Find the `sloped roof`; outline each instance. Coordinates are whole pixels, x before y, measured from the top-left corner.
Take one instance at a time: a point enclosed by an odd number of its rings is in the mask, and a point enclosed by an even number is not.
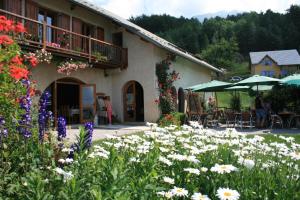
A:
[[[296,49],[291,49],[293,50],[286,50],[272,51],[254,52],[250,52],[250,59],[252,64],[257,64],[261,62],[264,57],[268,56],[278,64],[276,65],[299,65],[300,63],[300,56]]]
[[[211,65],[206,62],[195,57],[195,56],[171,43],[156,35],[142,28],[119,16],[118,16],[111,12],[98,6],[97,6],[86,0],[69,0],[81,6],[89,9],[111,20],[130,31],[144,39],[149,42],[154,44],[159,47],[167,50],[179,56],[181,56],[193,62],[208,68],[214,71],[218,72],[222,72],[221,70]]]

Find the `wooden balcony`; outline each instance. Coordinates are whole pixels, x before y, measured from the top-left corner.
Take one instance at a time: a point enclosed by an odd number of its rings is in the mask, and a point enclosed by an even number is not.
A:
[[[87,61],[97,68],[119,68],[123,69],[127,67],[128,63],[128,58],[127,49],[90,37],[92,36],[87,36],[47,24],[46,22],[42,22],[35,20],[0,9],[0,15],[3,15],[12,20],[17,22],[21,22],[25,27],[27,32],[21,36],[15,39],[23,49],[32,50],[41,49],[43,48],[55,55],[63,57],[78,59],[83,61]]]

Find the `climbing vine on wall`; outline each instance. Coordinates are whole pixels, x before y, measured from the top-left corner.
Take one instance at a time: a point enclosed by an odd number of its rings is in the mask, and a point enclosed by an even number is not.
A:
[[[175,56],[171,55],[168,55],[166,59],[156,65],[156,74],[158,83],[159,97],[156,101],[158,104],[162,115],[169,114],[176,111],[176,106],[174,100],[172,96],[172,92],[171,88],[172,88],[174,82],[179,79],[179,74],[175,70],[171,70],[170,65],[171,67],[171,61],[175,59]]]

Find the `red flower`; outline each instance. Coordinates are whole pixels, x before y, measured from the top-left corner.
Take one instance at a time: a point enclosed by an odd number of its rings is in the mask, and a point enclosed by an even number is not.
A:
[[[19,81],[19,80],[24,78],[27,79],[28,79],[28,77],[29,71],[26,69],[25,69],[14,65],[10,66],[10,76],[16,80]]]
[[[29,61],[34,68],[38,63],[38,61],[36,57],[32,56],[30,56],[29,59]]]
[[[3,31],[8,32],[14,29],[13,25],[13,21],[11,20],[5,20],[7,21],[3,21]]]
[[[18,55],[16,56],[15,57],[11,59],[12,64],[18,65],[22,65],[22,60]]]
[[[14,27],[13,22],[12,20],[6,20],[8,19],[4,16],[0,16],[0,32],[5,32],[14,31]]]
[[[157,104],[159,104],[159,99],[155,99],[155,101],[153,101]]]
[[[17,23],[19,24],[15,25],[14,30],[16,33],[25,33],[26,31],[26,30],[22,23]]]
[[[8,36],[6,35],[0,35],[0,45],[3,45],[1,44],[5,45],[9,45],[13,44],[14,41]]]

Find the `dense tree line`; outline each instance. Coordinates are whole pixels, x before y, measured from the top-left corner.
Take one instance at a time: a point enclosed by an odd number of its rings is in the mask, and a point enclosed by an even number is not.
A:
[[[300,6],[292,5],[285,14],[278,13],[268,10],[263,13],[250,12],[231,16],[224,18],[217,17],[205,20],[201,22],[194,18],[190,19],[182,17],[178,18],[167,15],[154,15],[148,16],[144,15],[129,19],[134,23],[164,38],[180,47],[200,56],[202,58],[218,67],[230,69],[239,63],[248,61],[249,51],[261,51],[287,49],[296,49],[300,50]]]

